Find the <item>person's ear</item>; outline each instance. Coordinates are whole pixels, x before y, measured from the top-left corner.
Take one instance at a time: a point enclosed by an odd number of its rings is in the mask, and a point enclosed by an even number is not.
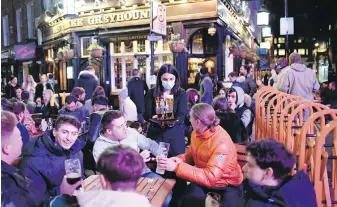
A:
[[[100,174],[100,180],[102,184],[102,188],[105,189],[109,189],[109,183],[106,179],[103,174]]]
[[[10,155],[9,154],[11,150],[11,145],[10,144],[4,143],[2,146],[2,153],[6,155]]]
[[[53,130],[53,136],[56,137],[56,133],[57,131],[55,127]]]
[[[273,169],[270,167],[266,169],[265,172],[265,179],[269,179],[274,177],[273,173]]]

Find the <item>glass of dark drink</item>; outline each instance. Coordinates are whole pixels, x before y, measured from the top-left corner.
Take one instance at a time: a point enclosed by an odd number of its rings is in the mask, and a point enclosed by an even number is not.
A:
[[[66,176],[67,182],[71,185],[72,185],[76,183],[81,180],[81,165],[79,159],[68,159],[66,160],[65,161],[65,166]]]

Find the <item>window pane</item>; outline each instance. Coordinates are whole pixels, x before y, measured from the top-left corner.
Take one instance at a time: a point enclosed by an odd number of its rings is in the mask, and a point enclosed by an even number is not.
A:
[[[128,53],[133,53],[133,41],[126,41],[124,42],[125,48],[125,52]]]
[[[114,45],[114,53],[121,53],[121,43],[119,42],[115,42]]]
[[[195,35],[194,36],[192,42],[192,53],[195,54],[203,54],[203,49],[202,34],[200,33]]]
[[[277,56],[277,50],[274,50],[274,56]]]
[[[137,43],[137,52],[145,52],[145,40],[138,40]]]
[[[163,51],[170,51],[168,41],[169,40],[165,39],[163,41]]]
[[[118,58],[114,59],[114,67],[115,83],[115,88],[117,89],[121,89],[122,87],[122,60],[121,58]]]
[[[285,43],[285,38],[280,38],[282,37],[278,38],[278,42],[281,43]]]
[[[129,57],[125,59],[126,67],[126,79],[127,83],[132,77],[133,63],[134,58],[130,57]]]
[[[281,56],[285,55],[285,50],[283,49],[279,49],[278,54],[279,52],[279,56]]]
[[[298,49],[298,53],[301,55],[305,55],[305,49]]]
[[[90,37],[83,37],[82,40],[82,57],[87,56],[89,56],[89,53],[88,48],[90,45],[91,44]]]
[[[163,56],[163,64],[173,64],[173,59],[172,55],[167,55],[169,56]]]

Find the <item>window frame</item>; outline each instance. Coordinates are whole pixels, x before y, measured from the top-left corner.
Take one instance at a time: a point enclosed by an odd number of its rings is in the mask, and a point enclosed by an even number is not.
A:
[[[9,26],[8,15],[6,15],[2,17],[2,28],[4,32],[3,33],[3,45],[5,46],[9,46],[10,42],[9,35]]]
[[[21,9],[17,9],[16,12],[16,21],[17,37],[17,42],[21,42],[22,40],[22,32],[23,24],[22,20],[23,22],[22,13],[22,9],[20,8]],[[20,15],[20,16],[17,15],[21,14]]]

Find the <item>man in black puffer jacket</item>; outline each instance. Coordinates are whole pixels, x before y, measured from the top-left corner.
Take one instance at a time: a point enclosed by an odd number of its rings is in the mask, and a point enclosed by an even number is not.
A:
[[[85,70],[84,70],[79,73],[77,82],[75,86],[76,87],[81,87],[85,89],[86,96],[84,101],[88,100],[88,99],[92,98],[93,93],[96,88],[98,85],[98,78],[95,74],[95,69],[91,66],[87,66]]]
[[[301,171],[297,172],[294,176],[289,175],[295,163],[295,158],[291,152],[282,144],[271,138],[267,138],[256,142],[251,143],[247,148],[248,156],[246,165],[242,169],[247,179],[243,182],[244,190],[244,195],[239,207],[317,207],[315,191],[313,185],[310,181],[308,175]]]
[[[65,175],[65,170],[64,163],[66,159],[79,159],[82,167],[82,176],[83,174],[83,155],[81,151],[85,146],[87,141],[94,142],[95,140],[94,136],[92,136],[92,131],[96,131],[100,124],[93,120],[90,121],[89,131],[83,134],[79,135],[80,122],[75,117],[66,115],[60,115],[55,123],[55,127],[52,132],[48,131],[42,136],[26,144],[24,148],[22,160],[20,162],[20,169],[22,173],[34,182],[34,185],[41,195],[43,195],[46,201],[60,193],[60,186]]]

